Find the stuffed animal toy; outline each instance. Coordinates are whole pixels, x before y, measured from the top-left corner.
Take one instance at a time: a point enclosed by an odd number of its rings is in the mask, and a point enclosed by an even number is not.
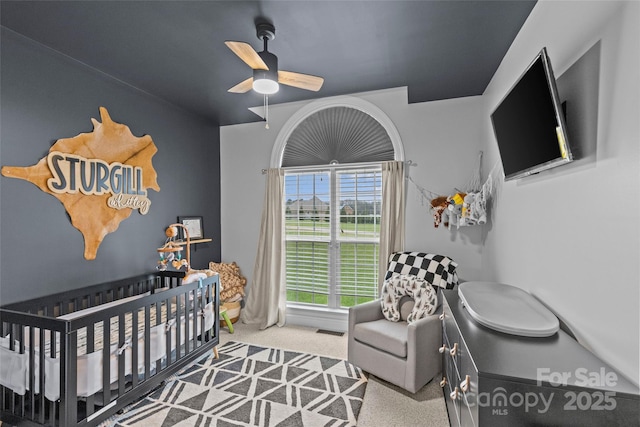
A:
[[[186,284],[194,282],[200,279],[204,279],[211,276],[215,274],[215,272],[209,269],[198,270],[190,269],[185,273],[185,277],[182,280],[182,284]]]
[[[440,223],[444,221],[444,225],[448,227],[448,220],[449,214],[447,210],[449,203],[447,196],[438,196],[431,200],[430,204],[433,212],[434,220],[434,227],[437,228],[439,227]]]
[[[457,193],[447,198],[449,203],[448,207],[449,215],[449,222],[456,224],[459,228],[460,222],[460,218],[462,214],[464,199],[467,193]]]
[[[486,223],[486,199],[484,191],[481,191],[476,193],[470,193],[465,196],[463,207],[463,214],[464,224],[460,225],[474,225]]]
[[[469,218],[471,215],[471,206],[473,203],[475,199],[475,193],[469,193],[464,197],[464,201],[462,207],[462,218]]]
[[[463,201],[461,213],[459,220],[459,226],[467,226],[474,225],[474,221],[471,218],[471,207],[475,198],[475,193],[468,193],[464,198],[464,203]]]
[[[462,205],[464,201],[464,197],[466,196],[466,193],[457,193],[447,198],[450,203],[456,205]]]
[[[460,224],[460,220],[462,212],[462,205],[460,204],[455,204],[451,203],[448,207],[449,215],[449,226],[451,225],[455,225],[459,226]]]
[[[186,259],[173,259],[172,262],[172,266],[177,270],[181,269],[184,266],[188,268],[190,268]]]

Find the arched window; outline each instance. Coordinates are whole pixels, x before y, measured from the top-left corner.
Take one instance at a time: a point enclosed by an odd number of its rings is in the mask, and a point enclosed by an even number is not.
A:
[[[274,168],[294,166],[309,166],[321,164],[306,157],[297,158],[296,151],[308,150],[318,156],[326,158],[335,150],[342,150],[344,162],[334,157],[329,160],[337,160],[341,163],[348,163],[351,159],[355,164],[369,161],[404,160],[404,151],[399,133],[390,118],[379,108],[373,104],[360,98],[349,96],[337,97],[317,100],[308,104],[297,112],[287,121],[278,135],[272,153],[270,165]],[[338,139],[327,138],[325,134],[334,135],[340,131],[347,132]],[[334,148],[334,144],[343,144],[341,149]],[[295,160],[296,164],[287,164]],[[287,152],[287,159],[285,162],[285,152]],[[348,138],[349,144],[344,143]]]
[[[399,136],[393,124],[383,112],[373,105],[357,98],[343,97],[336,100],[313,102],[292,117],[280,133],[272,154],[272,165],[285,169],[285,259],[288,304],[323,306],[329,309],[342,309],[377,298],[380,219],[382,205],[382,162],[404,159]]]
[[[282,167],[323,165],[352,163],[375,162],[394,160],[394,148],[389,135],[382,125],[370,115],[360,110],[350,107],[339,106],[322,109],[308,116],[293,130],[287,141],[282,157]]]

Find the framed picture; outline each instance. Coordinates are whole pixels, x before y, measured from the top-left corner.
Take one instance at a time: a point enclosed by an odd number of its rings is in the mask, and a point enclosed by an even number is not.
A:
[[[178,216],[178,223],[182,224],[188,231],[190,239],[201,239],[204,237],[203,226],[203,216]],[[179,227],[179,238],[182,240],[186,240],[186,236],[183,229]]]

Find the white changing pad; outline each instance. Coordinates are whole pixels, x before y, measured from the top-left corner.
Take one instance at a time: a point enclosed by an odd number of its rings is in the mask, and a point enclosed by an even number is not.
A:
[[[513,286],[491,282],[466,282],[459,285],[458,293],[461,300],[471,317],[479,323],[492,329],[508,334],[531,337],[546,337],[555,334],[559,328],[559,322],[556,316],[541,303],[528,293],[521,289]]]

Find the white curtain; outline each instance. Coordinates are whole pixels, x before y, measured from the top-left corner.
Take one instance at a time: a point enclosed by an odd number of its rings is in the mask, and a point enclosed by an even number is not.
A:
[[[283,205],[284,187],[284,172],[280,169],[268,169],[267,174],[267,180],[264,199],[260,233],[251,286],[248,292],[245,306],[241,313],[241,320],[245,323],[260,323],[260,330],[276,324],[283,327],[286,319],[286,287],[284,251],[284,209]]]
[[[392,161],[382,163],[382,207],[380,231],[378,286],[379,295],[387,268],[390,254],[394,252],[403,250],[405,239],[405,197],[404,162],[398,161]]]

